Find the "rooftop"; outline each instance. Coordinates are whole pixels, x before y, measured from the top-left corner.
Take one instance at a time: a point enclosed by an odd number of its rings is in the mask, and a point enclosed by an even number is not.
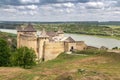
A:
[[[36,32],[36,31],[33,26],[33,25],[29,23],[27,26],[28,27],[23,28],[20,26],[21,27],[17,27],[17,31],[30,32]]]
[[[43,29],[39,37],[49,37],[46,32],[44,28]]]

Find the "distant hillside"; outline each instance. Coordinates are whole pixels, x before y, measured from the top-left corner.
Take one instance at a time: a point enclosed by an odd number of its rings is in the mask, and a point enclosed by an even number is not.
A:
[[[120,22],[118,21],[103,22],[93,21],[83,21],[79,22],[79,21],[77,22],[31,22],[36,29],[38,30],[42,30],[42,28],[44,28],[48,31],[57,31],[59,27],[61,27],[65,33],[81,34],[91,35],[95,35],[100,36],[109,37],[113,38],[120,39]],[[1,22],[0,24],[0,28],[7,29],[16,29],[17,27],[23,25],[21,26],[25,26],[30,22],[16,22],[18,21],[14,22],[15,21],[11,22],[13,21],[9,22],[10,21],[6,22]]]
[[[30,23],[37,24],[81,24],[94,25],[120,25],[120,21],[111,21],[105,22],[91,21],[73,21],[59,22],[38,22],[32,21],[34,22],[20,21],[1,21],[0,24],[0,28],[9,29],[17,29],[15,28],[21,25]]]
[[[120,21],[110,21],[108,22],[99,22],[100,25],[120,25]]]
[[[17,43],[17,39],[16,41],[17,36],[14,34],[2,32],[0,32],[0,38],[1,38],[7,41],[7,42],[11,49],[16,49]]]

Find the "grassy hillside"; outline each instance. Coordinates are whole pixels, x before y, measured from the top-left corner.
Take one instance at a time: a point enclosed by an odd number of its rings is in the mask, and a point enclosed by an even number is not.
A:
[[[14,49],[12,50],[16,49],[17,43],[17,39],[16,41],[17,36],[18,35],[14,34],[4,32],[0,32],[0,38],[4,39],[6,42],[7,40],[7,42],[11,49]]]
[[[36,66],[31,69],[23,69],[15,67],[10,68],[6,67],[1,67],[0,69],[0,73],[3,73],[1,74],[0,75],[0,80],[120,80],[120,61],[119,56],[120,58],[120,54],[114,53],[104,53],[106,54],[92,55],[88,55],[90,54],[84,55],[80,54],[74,55],[62,54],[55,59],[50,61],[44,62]]]

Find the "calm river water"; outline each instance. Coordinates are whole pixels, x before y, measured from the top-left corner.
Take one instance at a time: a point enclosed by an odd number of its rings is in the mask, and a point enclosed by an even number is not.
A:
[[[110,49],[117,46],[118,47],[120,47],[120,40],[113,39],[107,38],[102,38],[94,36],[85,35],[75,34],[65,34],[65,36],[70,36],[77,41],[85,41],[86,44],[90,46],[100,47],[103,46],[110,48]],[[16,34],[17,33],[16,30],[8,29],[0,29],[0,31],[5,32],[12,33]]]

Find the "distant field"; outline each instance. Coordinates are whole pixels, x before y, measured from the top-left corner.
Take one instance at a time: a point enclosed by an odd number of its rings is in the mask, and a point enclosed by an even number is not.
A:
[[[117,25],[108,25],[109,27],[113,29],[118,28],[120,28],[120,25],[115,26]]]
[[[23,69],[15,67],[10,68],[8,67],[0,67],[0,73],[3,73],[1,74],[0,75],[0,80],[120,80],[120,58],[119,60],[120,54],[112,53],[105,53],[107,54],[95,55],[70,55],[64,54],[60,55],[57,59],[45,62],[40,64],[36,66],[31,69]]]

